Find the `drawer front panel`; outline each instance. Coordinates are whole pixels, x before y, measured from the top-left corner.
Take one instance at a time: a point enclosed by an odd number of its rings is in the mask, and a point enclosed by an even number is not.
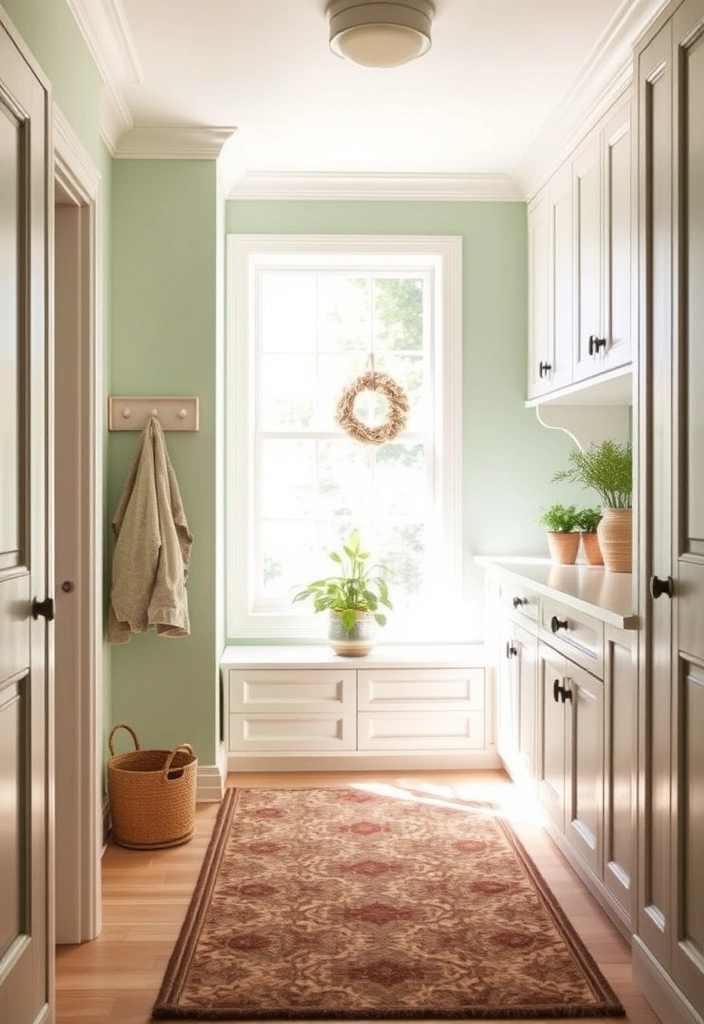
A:
[[[484,748],[484,711],[465,711],[452,713],[434,712],[361,712],[358,717],[358,750],[425,750],[480,749]]]
[[[541,602],[541,629],[544,637],[550,645],[599,678],[603,678],[604,642],[603,623],[588,615],[544,597]]]
[[[351,670],[230,670],[228,674],[229,692],[229,709],[233,712],[279,712],[334,713],[355,704],[355,672]]]
[[[501,603],[515,621],[523,623],[529,627],[531,623],[537,625],[539,618],[539,599],[537,594],[518,583],[501,578],[498,582],[498,592]]]
[[[484,670],[480,668],[466,669],[399,669],[364,670],[358,671],[358,707],[360,711],[479,710],[484,707]]]
[[[245,713],[229,715],[229,750],[234,751],[254,750],[311,752],[340,750],[344,751],[356,749],[355,715],[293,714],[287,715],[279,714]]]

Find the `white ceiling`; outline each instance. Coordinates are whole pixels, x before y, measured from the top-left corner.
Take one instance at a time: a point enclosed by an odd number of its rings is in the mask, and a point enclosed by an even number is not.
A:
[[[373,70],[349,65],[329,52],[325,0],[68,0],[108,83],[111,102],[120,110],[119,131],[108,131],[118,156],[121,148],[119,134],[133,127],[186,125],[235,128],[234,158],[245,176],[515,175],[546,124],[558,118],[569,94],[578,95],[592,79],[600,57],[619,39],[622,59],[624,37],[652,13],[653,0],[435,0],[432,50],[420,60],[395,69]]]

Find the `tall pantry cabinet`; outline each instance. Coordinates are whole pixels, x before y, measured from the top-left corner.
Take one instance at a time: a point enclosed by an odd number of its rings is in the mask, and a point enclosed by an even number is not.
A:
[[[639,600],[643,623],[640,644],[639,872],[637,933],[634,939],[634,975],[662,1019],[671,1024],[699,1020],[704,1013],[704,401],[704,27],[704,0],[685,0],[671,4],[636,48],[638,139],[640,348],[639,413],[640,483]]]

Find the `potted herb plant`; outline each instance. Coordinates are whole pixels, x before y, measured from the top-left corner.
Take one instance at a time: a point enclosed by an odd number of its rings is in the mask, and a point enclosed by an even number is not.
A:
[[[630,572],[632,568],[632,446],[630,442],[622,443],[608,439],[600,443],[592,443],[586,451],[579,449],[572,450],[569,455],[570,467],[555,474],[553,480],[576,482],[596,491],[602,500],[603,514],[597,531],[606,569],[617,572]]]
[[[602,516],[602,511],[598,508],[583,508],[578,511],[577,527],[580,532],[582,549],[587,565],[600,566],[604,564],[597,534],[597,529]]]
[[[561,504],[554,504],[548,508],[541,511],[538,522],[546,528],[548,545],[552,561],[556,564],[574,564],[579,547],[580,537],[577,531],[578,521],[578,514],[575,506],[565,506]]]
[[[391,609],[387,583],[379,573],[385,570],[383,566],[369,564],[370,553],[362,550],[358,532],[353,530],[347,543],[342,545],[342,552],[334,551],[329,553],[330,559],[339,566],[339,574],[314,581],[295,594],[292,601],[297,602],[308,598],[312,599],[315,612],[327,610],[329,614],[329,643],[336,653],[346,656],[359,656],[369,653],[376,641],[376,627],[386,625],[386,616],[379,606]]]

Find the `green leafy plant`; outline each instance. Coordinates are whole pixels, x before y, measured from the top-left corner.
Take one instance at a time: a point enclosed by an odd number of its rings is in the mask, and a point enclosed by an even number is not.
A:
[[[547,531],[553,533],[567,533],[575,531],[578,527],[578,513],[575,505],[565,506],[561,504],[555,504],[546,509],[543,509],[537,521],[546,528]]]
[[[599,495],[605,507],[618,508],[630,508],[632,504],[632,446],[630,442],[621,443],[608,439],[598,444],[593,442],[587,450],[575,449],[569,453],[570,467],[555,474],[552,481],[566,481],[579,483],[596,491]]]
[[[584,508],[578,510],[576,527],[580,532],[591,533],[595,533],[603,514],[600,508]]]
[[[315,613],[326,610],[340,613],[341,622],[344,629],[349,632],[355,625],[358,611],[372,613],[378,625],[383,626],[386,622],[386,615],[378,609],[380,605],[389,609],[393,607],[389,599],[388,585],[379,572],[386,571],[384,566],[369,564],[370,553],[361,550],[359,534],[355,529],[351,534],[347,544],[343,544],[341,552],[334,551],[329,553],[329,558],[341,568],[339,575],[313,581],[293,596],[294,602],[312,598]]]

